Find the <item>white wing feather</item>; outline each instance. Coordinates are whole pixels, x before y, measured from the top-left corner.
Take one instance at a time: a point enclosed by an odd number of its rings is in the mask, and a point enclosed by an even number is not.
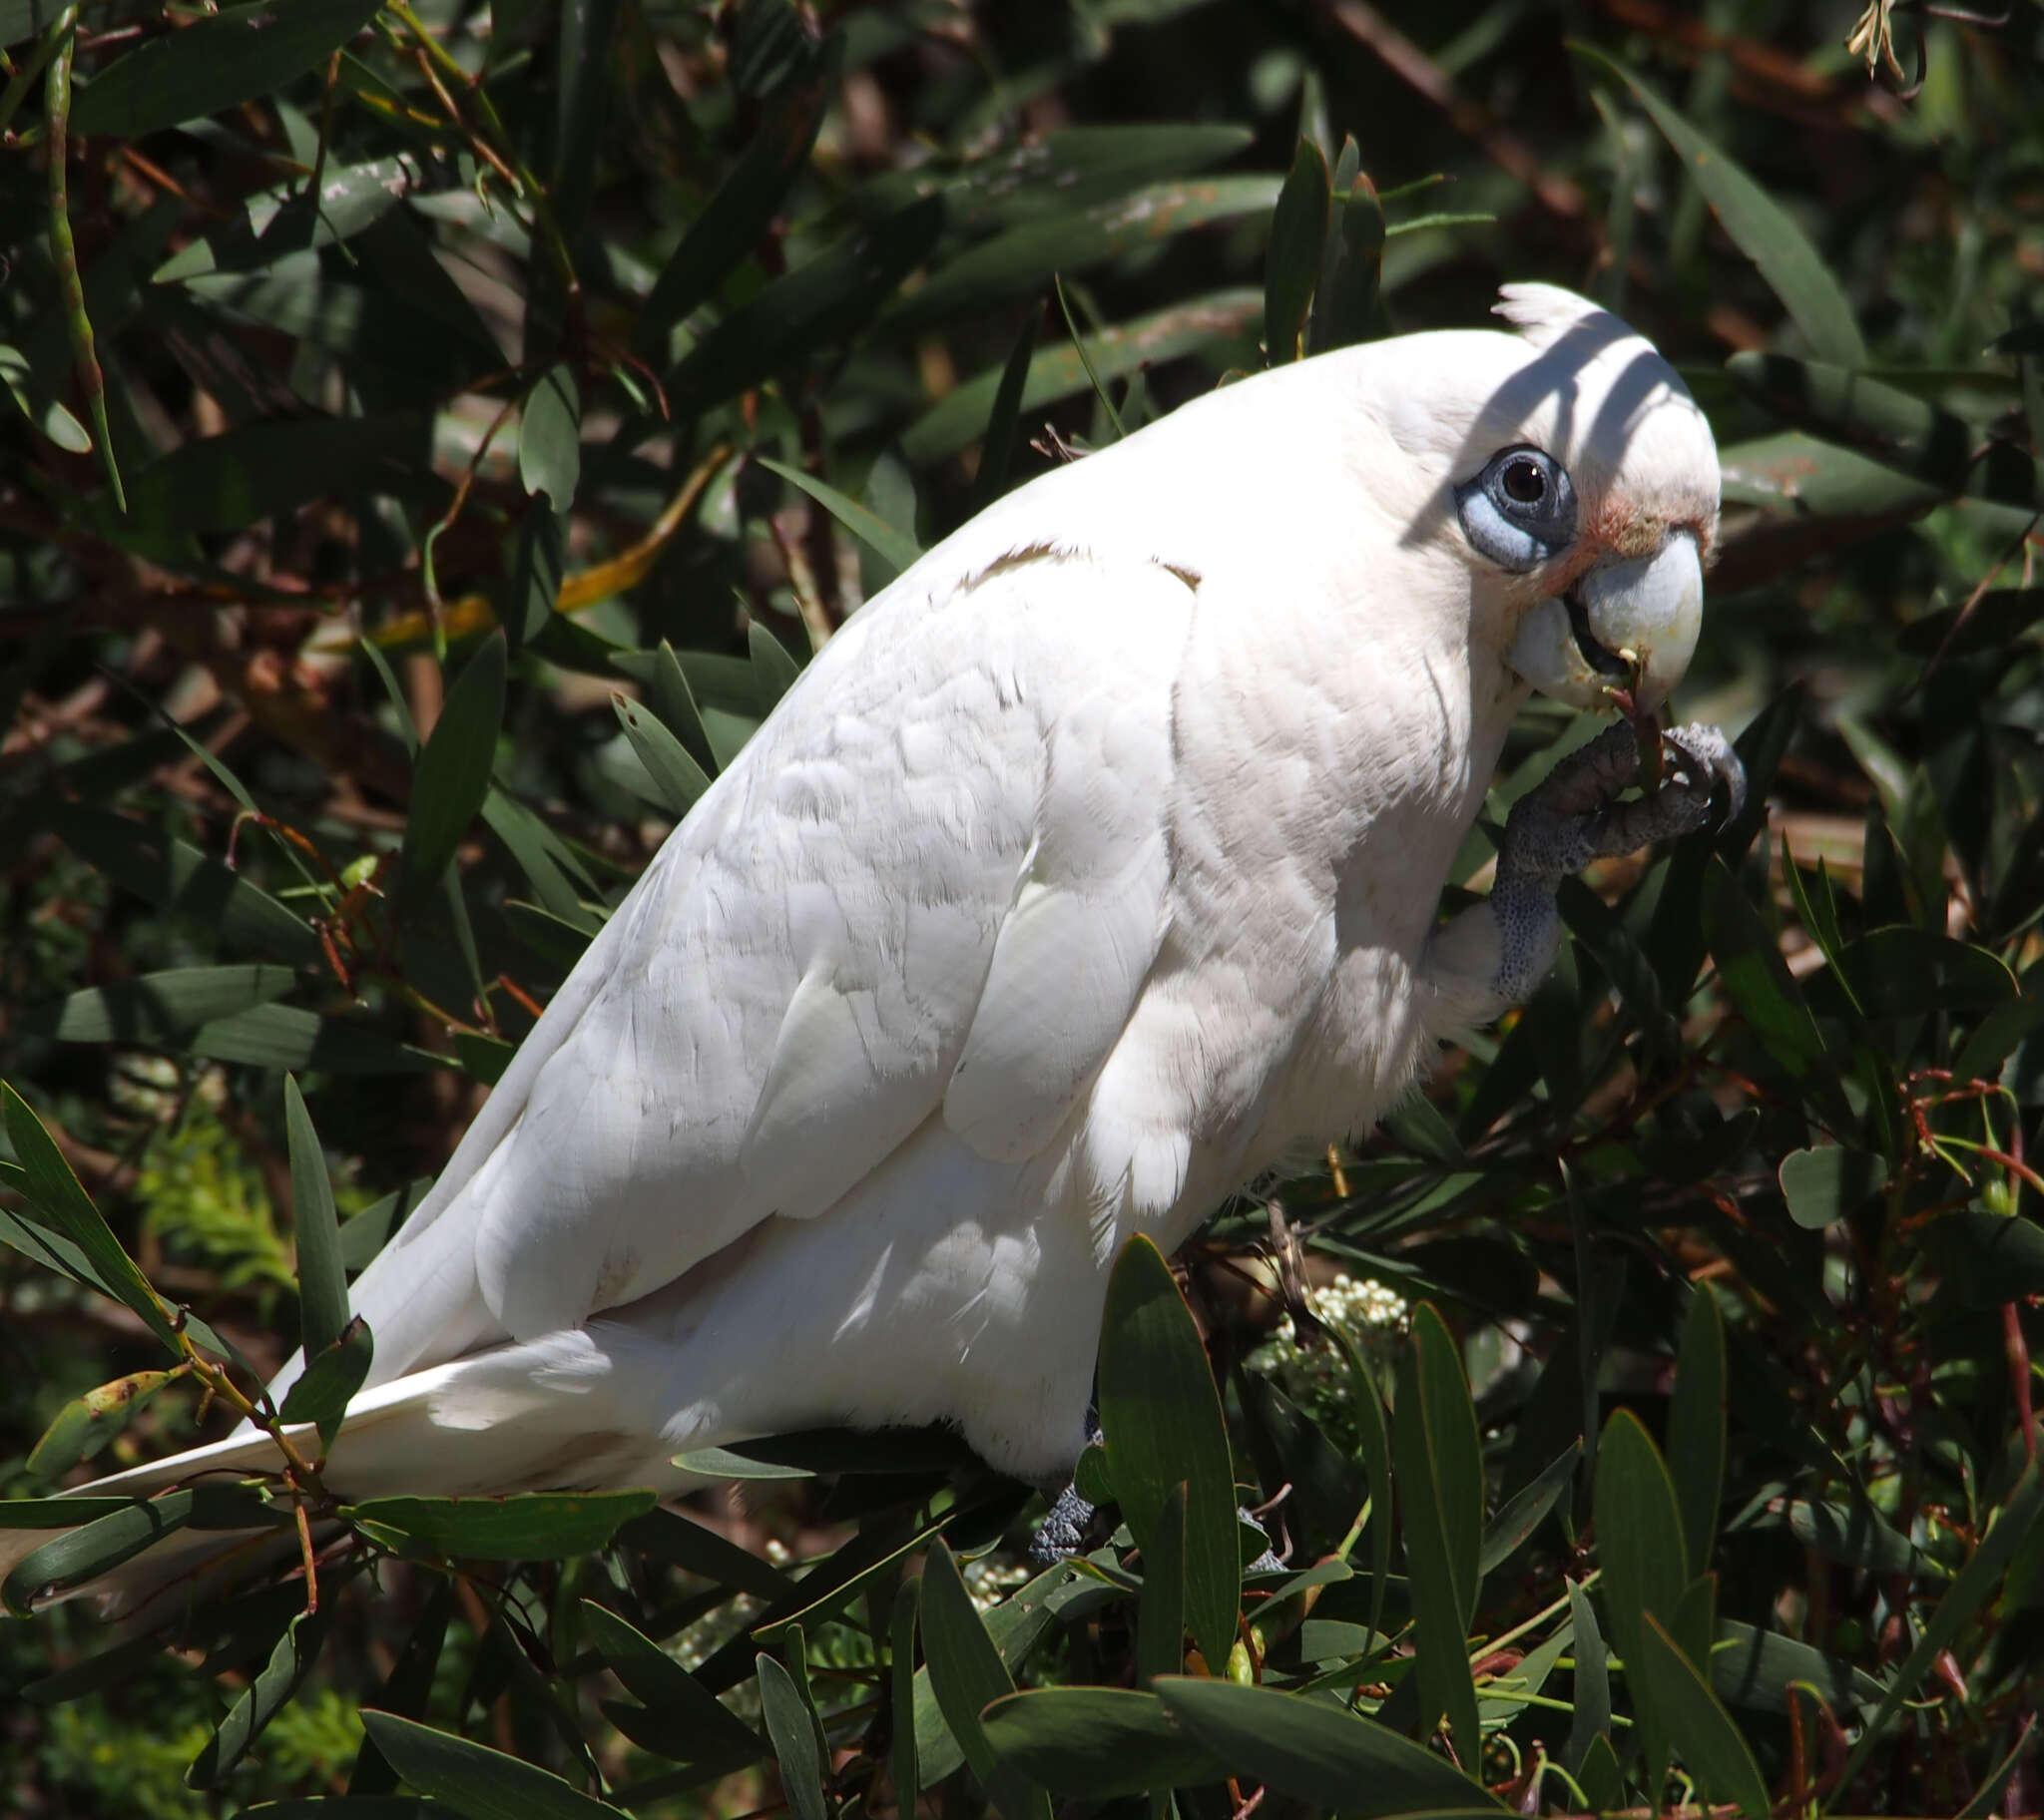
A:
[[[1194,590],[1166,569],[1142,562],[1022,551],[953,586],[879,604],[843,629],[648,871],[564,986],[421,1211],[355,1286],[355,1304],[376,1334],[377,1383],[498,1339],[532,1340],[651,1294],[697,1268],[769,1216],[812,1218],[840,1200],[939,1111],[980,1154],[1013,1161],[1050,1139],[1120,1035],[1160,941],[1168,872],[1172,683],[1192,619]]]

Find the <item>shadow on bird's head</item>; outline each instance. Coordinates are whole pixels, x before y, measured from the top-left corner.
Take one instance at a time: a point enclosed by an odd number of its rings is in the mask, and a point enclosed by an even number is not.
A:
[[[1687,668],[1701,624],[1703,569],[1716,535],[1721,483],[1715,445],[1706,419],[1672,366],[1625,321],[1574,293],[1544,284],[1505,285],[1497,310],[1519,333],[1469,332],[1413,337],[1437,357],[1407,364],[1408,382],[1386,425],[1401,443],[1421,456],[1438,482],[1404,531],[1408,545],[1447,540],[1514,615],[1507,666],[1532,687],[1582,707],[1605,705],[1614,686],[1630,688],[1642,710],[1664,702]]]

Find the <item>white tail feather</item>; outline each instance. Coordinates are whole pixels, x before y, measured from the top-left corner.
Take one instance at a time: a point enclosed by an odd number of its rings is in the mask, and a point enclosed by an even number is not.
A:
[[[614,1363],[581,1330],[518,1346],[500,1347],[398,1378],[356,1398],[328,1456],[322,1479],[331,1496],[350,1504],[403,1493],[450,1496],[646,1485],[671,1493],[689,1482],[646,1429],[614,1422]],[[50,1599],[93,1596],[107,1617],[169,1614],[145,1608],[202,1578],[239,1579],[296,1544],[288,1533],[185,1531],[72,1592],[55,1592]],[[245,1427],[226,1439],[77,1488],[77,1496],[147,1498],[207,1476],[275,1474],[284,1463],[272,1438]],[[33,1551],[62,1531],[0,1531],[0,1574],[11,1573]],[[316,1452],[317,1437],[308,1425],[284,1431],[304,1454]]]

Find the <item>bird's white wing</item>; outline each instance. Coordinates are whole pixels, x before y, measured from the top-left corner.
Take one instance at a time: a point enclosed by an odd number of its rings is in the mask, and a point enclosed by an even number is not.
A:
[[[991,967],[944,1096],[945,1125],[984,1157],[1007,1160],[1034,1153],[1049,1139],[1121,1033],[1163,939],[1171,860],[1167,823],[1173,767],[1169,682],[1154,672],[1138,677],[1133,700],[1114,685],[1091,692],[1052,727],[1043,797],[1031,850],[994,946]],[[1186,585],[1168,576],[1156,588],[1167,616],[1175,606],[1167,590]]]
[[[1020,1159],[1056,1133],[1122,1031],[1156,953],[1164,922],[1174,680],[1192,621],[1194,590],[1150,562],[1033,551],[1007,555],[974,578],[910,575],[841,631],[660,855],[550,1006],[427,1203],[355,1286],[355,1304],[377,1335],[377,1382],[506,1334],[521,1339],[569,1327],[670,1283],[766,1218],[821,1214],[937,1113],[983,1156]]]

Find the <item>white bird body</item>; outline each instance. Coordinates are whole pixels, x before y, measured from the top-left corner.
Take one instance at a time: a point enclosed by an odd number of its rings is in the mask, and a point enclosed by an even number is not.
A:
[[[1719,484],[1708,428],[1672,373],[1631,331],[1566,293],[1522,286],[1505,308],[1528,332],[1458,331],[1369,343],[1234,384],[1012,494],[926,555],[838,631],[659,854],[547,1008],[424,1203],[353,1286],[376,1356],[325,1474],[341,1497],[683,1482],[675,1453],[797,1428],[948,1421],[994,1466],[1049,1484],[1081,1449],[1109,1262],[1136,1231],[1172,1250],[1235,1188],[1375,1122],[1448,1036],[1501,1010],[1515,936],[1478,909],[1436,932],[1438,896],[1529,683],[1510,663],[1525,624],[1591,569],[1709,548]],[[1501,447],[1535,444],[1567,467],[1582,524],[1566,550],[1519,574],[1487,562],[1457,523],[1456,489]],[[248,1434],[93,1488],[158,1487],[206,1466],[264,1464],[269,1443]]]

